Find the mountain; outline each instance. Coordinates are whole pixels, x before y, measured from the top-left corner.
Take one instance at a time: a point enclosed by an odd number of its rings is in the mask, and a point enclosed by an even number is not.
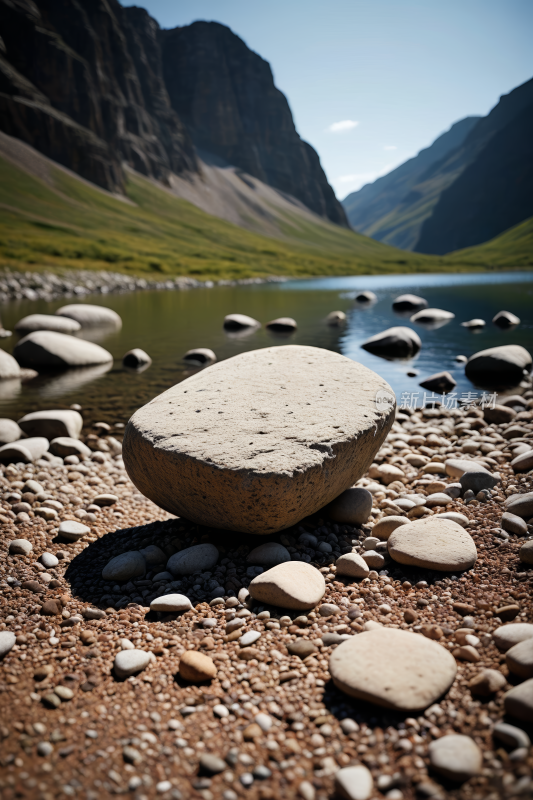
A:
[[[320,216],[342,225],[347,225],[345,214],[327,181],[316,152],[310,145],[302,141],[296,131],[287,99],[275,86],[270,65],[247,47],[245,43],[227,27],[215,22],[196,22],[189,26],[160,32],[164,76],[173,108],[185,124],[196,147],[215,155],[265,183],[295,197]]]
[[[0,131],[23,142],[104,189],[123,194],[127,183],[127,167],[168,186],[187,179],[196,184],[196,196],[204,185],[204,202],[213,191],[205,165],[217,158],[220,166],[238,168],[281,193],[287,202],[298,201],[317,214],[341,225],[347,225],[345,214],[326,179],[316,152],[298,136],[286,98],[275,87],[270,66],[227,28],[217,23],[200,23],[164,32],[143,8],[124,8],[115,0],[0,0]],[[228,200],[226,193],[218,204],[219,208]],[[208,151],[199,157],[197,147]]]
[[[461,145],[480,118],[475,116],[466,118],[456,123],[446,132],[437,138],[431,146],[420,151],[414,158],[410,159],[386,175],[350,194],[342,202],[350,224],[356,230],[380,241],[411,250],[418,239],[423,219],[430,212],[431,200],[429,193],[418,186],[427,170]]]
[[[479,243],[502,232],[510,225],[514,225],[532,215],[528,199],[531,195],[529,135],[528,109],[533,105],[533,79],[502,97],[488,115],[480,119],[468,130],[462,140],[419,174],[409,190],[384,217],[379,214],[378,196],[382,193],[377,189],[373,201],[378,212],[366,218],[364,227],[358,226],[356,217],[348,211],[348,206],[358,202],[355,198],[363,192],[377,186],[378,182],[349,196],[343,202],[352,226],[378,240],[413,250],[434,253],[449,252],[457,248]],[[513,155],[512,148],[520,147],[523,160],[521,166]],[[513,197],[513,211],[505,211],[503,199]],[[484,197],[475,220],[473,203],[477,205],[483,192],[488,192]],[[468,235],[454,235],[454,226],[462,230],[470,229]],[[468,206],[467,222],[461,221]],[[494,180],[490,177],[494,157]],[[524,186],[517,195],[516,186]]]

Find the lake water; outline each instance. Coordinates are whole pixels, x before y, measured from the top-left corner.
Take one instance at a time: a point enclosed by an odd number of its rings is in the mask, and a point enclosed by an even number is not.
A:
[[[120,295],[85,297],[83,301],[107,306],[119,312],[124,324],[120,332],[96,332],[88,336],[109,350],[116,360],[110,369],[95,368],[41,376],[24,385],[17,382],[0,383],[0,416],[16,419],[32,410],[82,404],[86,421],[125,422],[140,405],[194,372],[180,361],[186,351],[199,346],[213,349],[220,361],[248,350],[289,343],[311,345],[337,351],[375,370],[389,382],[400,400],[402,393],[419,393],[419,403],[424,393],[417,383],[434,372],[449,370],[455,378],[459,395],[476,389],[464,376],[464,367],[455,361],[456,354],[470,355],[479,350],[507,343],[520,344],[533,352],[533,272],[461,274],[360,276],[291,281],[286,283],[194,289],[189,291],[151,291]],[[390,362],[368,353],[359,347],[368,337],[396,324],[415,328],[422,340],[422,350],[414,360]],[[429,306],[452,311],[456,318],[438,330],[427,331],[392,312],[392,299],[403,293],[415,293],[427,299]],[[281,315],[295,318],[299,330],[290,336],[275,335],[263,328],[241,337],[225,333],[222,324],[225,314],[246,313],[264,323]],[[18,301],[0,309],[4,327],[12,331],[18,319],[31,313],[50,313],[74,299],[52,301]],[[121,368],[122,355],[134,346],[144,348],[154,360],[150,368],[138,375]],[[490,323],[494,315],[503,308],[520,316],[522,325],[506,333]],[[361,290],[372,290],[379,299],[372,307],[357,307],[352,297]],[[324,318],[333,310],[343,310],[348,318],[344,328],[330,328]],[[477,317],[487,320],[487,327],[479,333],[471,333],[459,323]],[[2,340],[0,346],[10,353],[18,337]],[[407,377],[409,369],[417,369],[419,377]]]

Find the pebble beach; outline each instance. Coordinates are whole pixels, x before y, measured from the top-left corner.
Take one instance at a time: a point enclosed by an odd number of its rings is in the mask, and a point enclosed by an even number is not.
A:
[[[107,420],[81,432],[77,455],[57,456],[47,451],[33,463],[14,462],[0,467],[2,533],[0,631],[2,708],[0,789],[4,798],[104,797],[123,793],[136,798],[302,798],[306,800],[427,797],[490,798],[529,796],[533,787],[529,735],[533,721],[532,586],[533,486],[527,460],[533,441],[533,392],[529,389],[491,424],[481,408],[401,410],[367,474],[356,485],[372,495],[365,522],[347,525],[319,512],[282,532],[268,537],[214,530],[168,514],[142,496],[128,478],[120,450],[125,420]],[[318,595],[298,610],[271,605],[254,585],[268,572],[291,568],[316,572]],[[445,550],[413,552],[397,533],[419,522],[429,525],[443,513],[464,533]],[[401,696],[411,691],[406,661],[422,668],[415,690],[437,698],[416,713],[401,709]],[[389,630],[395,663],[382,663],[364,649],[365,635],[379,636]],[[464,461],[494,479],[476,493],[460,484]],[[460,566],[464,547],[475,547],[474,565]],[[347,642],[353,654],[340,658]]]

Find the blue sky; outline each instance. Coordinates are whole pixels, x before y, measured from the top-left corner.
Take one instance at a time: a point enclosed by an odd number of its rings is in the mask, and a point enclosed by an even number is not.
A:
[[[485,115],[502,95],[533,76],[533,2],[529,0],[287,0],[271,0],[267,3],[249,0],[124,0],[122,5],[142,5],[165,28],[186,25],[198,19],[218,21],[229,26],[248,46],[270,62],[276,84],[287,96],[299,134],[317,149],[324,169],[339,198],[384,174],[424,148],[456,121],[468,115]]]

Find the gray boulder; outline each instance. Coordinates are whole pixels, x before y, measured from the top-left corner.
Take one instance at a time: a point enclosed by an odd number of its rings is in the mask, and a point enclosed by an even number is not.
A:
[[[488,382],[492,385],[512,385],[520,383],[525,376],[531,372],[532,358],[529,352],[523,346],[510,344],[486,349],[478,352],[470,357],[465,367],[465,374],[473,382]]]
[[[328,506],[327,511],[330,518],[334,521],[341,524],[359,525],[366,523],[370,515],[372,509],[373,499],[372,495],[368,490],[361,487],[354,487],[346,490],[340,495]]]
[[[78,439],[83,426],[83,419],[80,413],[74,410],[68,409],[58,410],[51,410],[31,412],[20,419],[18,423],[21,429],[29,436],[42,436],[50,440],[59,437],[68,437],[72,439]]]
[[[19,365],[16,359],[2,349],[0,349],[0,380],[20,379],[21,373]]]
[[[465,471],[459,479],[463,492],[470,490],[474,491],[475,494],[484,489],[493,489],[500,481],[500,476],[497,477],[486,471]]]
[[[23,433],[18,424],[13,420],[6,418],[0,418],[0,445],[8,444],[16,441],[20,439]]]
[[[76,367],[82,367],[105,364],[113,360],[112,355],[97,344],[60,333],[48,331],[39,331],[30,334],[19,341],[13,351],[21,365],[39,369],[60,369]]]
[[[506,311],[499,311],[494,317],[492,321],[494,325],[502,329],[506,329],[513,328],[520,324],[520,318],[514,314],[510,312]]]
[[[81,329],[81,325],[76,320],[55,315],[39,314],[33,314],[23,318],[16,323],[15,330],[21,335],[25,335],[32,332],[44,330],[47,331],[52,331],[65,334],[73,334]]]
[[[79,303],[65,306],[59,309],[55,313],[56,315],[69,318],[79,323],[82,328],[88,328],[111,327],[119,330],[122,326],[122,321],[119,315],[111,309],[97,305]]]
[[[411,294],[406,294],[399,296],[393,301],[392,306],[393,310],[397,312],[413,312],[418,309],[427,308],[428,303],[424,298]]]
[[[395,326],[378,333],[366,340],[360,347],[376,355],[386,358],[410,358],[420,351],[421,347],[421,341],[417,333],[410,328],[403,326]]]

